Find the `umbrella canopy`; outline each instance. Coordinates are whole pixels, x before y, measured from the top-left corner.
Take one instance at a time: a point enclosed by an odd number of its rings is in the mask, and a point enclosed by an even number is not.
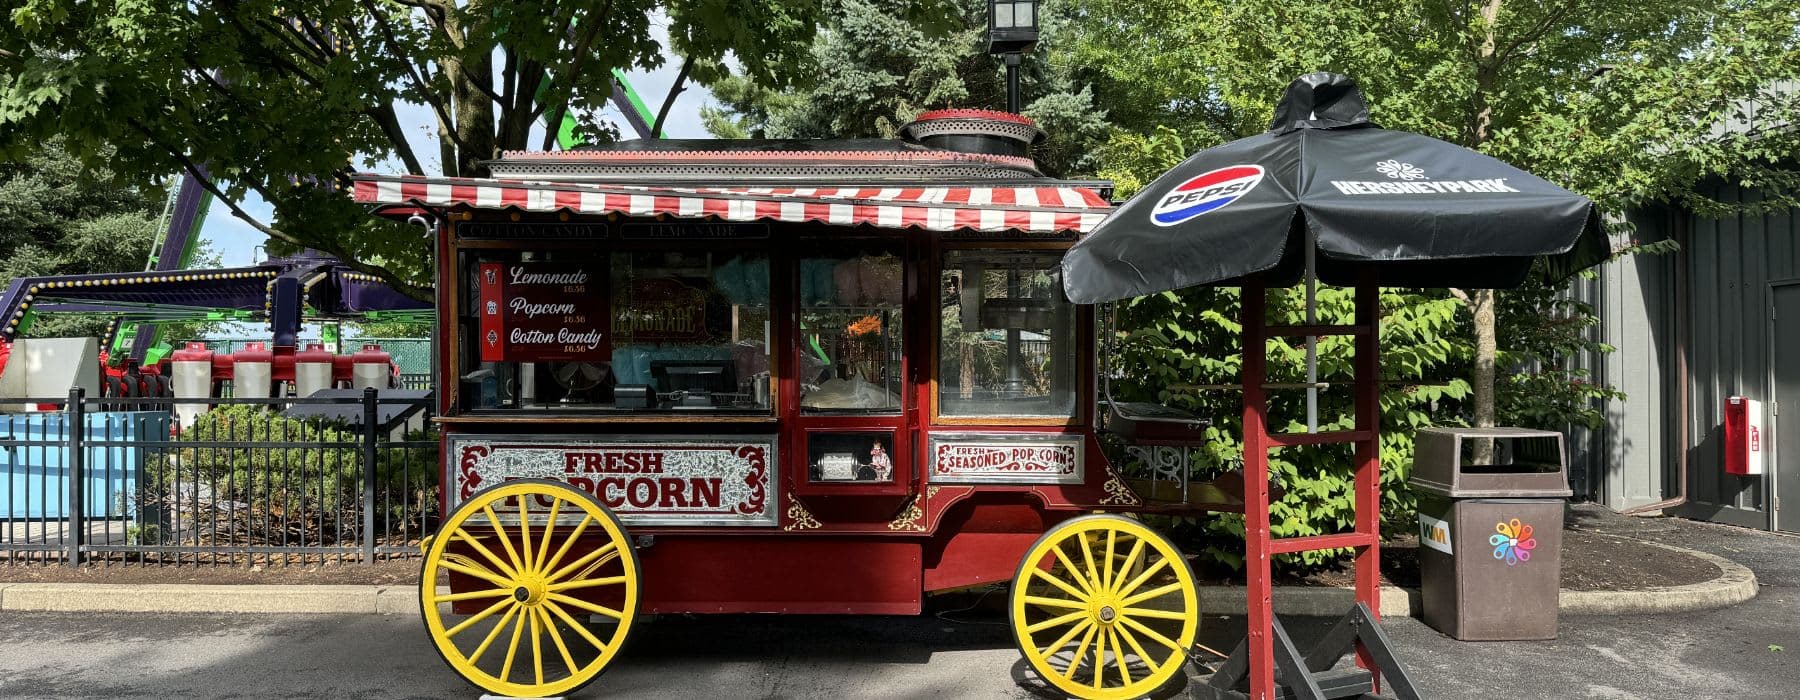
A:
[[[1418,134],[1380,129],[1372,123],[1362,93],[1347,76],[1321,72],[1302,76],[1290,85],[1267,132],[1199,152],[1157,179],[1116,210],[1068,252],[1062,263],[1065,292],[1076,303],[1096,303],[1200,285],[1236,284],[1246,276],[1264,272],[1271,284],[1292,284],[1304,273],[1305,245],[1315,245],[1318,279],[1331,284],[1353,284],[1359,272],[1372,269],[1383,286],[1501,288],[1521,285],[1537,259],[1546,259],[1546,273],[1556,280],[1604,260],[1611,252],[1592,201],[1476,151]]]

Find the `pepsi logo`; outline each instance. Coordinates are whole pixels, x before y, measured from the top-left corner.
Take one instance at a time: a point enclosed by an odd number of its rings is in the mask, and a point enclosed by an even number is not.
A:
[[[1165,193],[1151,211],[1152,222],[1160,226],[1171,226],[1224,207],[1245,196],[1259,184],[1264,175],[1264,169],[1258,165],[1237,165],[1213,170],[1191,178]]]

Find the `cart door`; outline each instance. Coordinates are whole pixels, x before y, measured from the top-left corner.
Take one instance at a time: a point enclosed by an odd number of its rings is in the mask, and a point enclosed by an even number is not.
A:
[[[912,489],[911,393],[907,389],[906,333],[919,324],[906,313],[904,241],[887,238],[810,242],[797,247],[802,251],[792,262],[793,296],[791,386],[781,391],[790,425],[794,489],[801,495],[907,495]]]

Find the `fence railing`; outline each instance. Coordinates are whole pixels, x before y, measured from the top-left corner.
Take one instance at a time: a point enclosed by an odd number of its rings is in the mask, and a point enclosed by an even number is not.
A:
[[[438,513],[438,444],[431,430],[431,398],[395,398],[371,389],[351,398],[207,399],[85,397],[79,389],[64,398],[6,400],[55,410],[0,414],[0,562],[191,564],[283,564],[417,556],[420,537],[435,530]]]

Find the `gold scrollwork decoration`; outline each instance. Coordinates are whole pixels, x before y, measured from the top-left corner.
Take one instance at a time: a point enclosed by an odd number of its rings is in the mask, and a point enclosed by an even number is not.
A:
[[[1099,501],[1100,505],[1136,506],[1142,503],[1141,499],[1112,471],[1108,469],[1108,478],[1103,486],[1106,496]]]
[[[888,525],[888,529],[896,531],[923,531],[924,527],[918,522],[925,516],[920,504],[920,499],[916,496],[908,502],[907,507],[892,521]]]
[[[785,531],[790,531],[818,529],[823,526],[791,493],[786,495],[789,506],[785,514],[791,522],[782,529]]]

